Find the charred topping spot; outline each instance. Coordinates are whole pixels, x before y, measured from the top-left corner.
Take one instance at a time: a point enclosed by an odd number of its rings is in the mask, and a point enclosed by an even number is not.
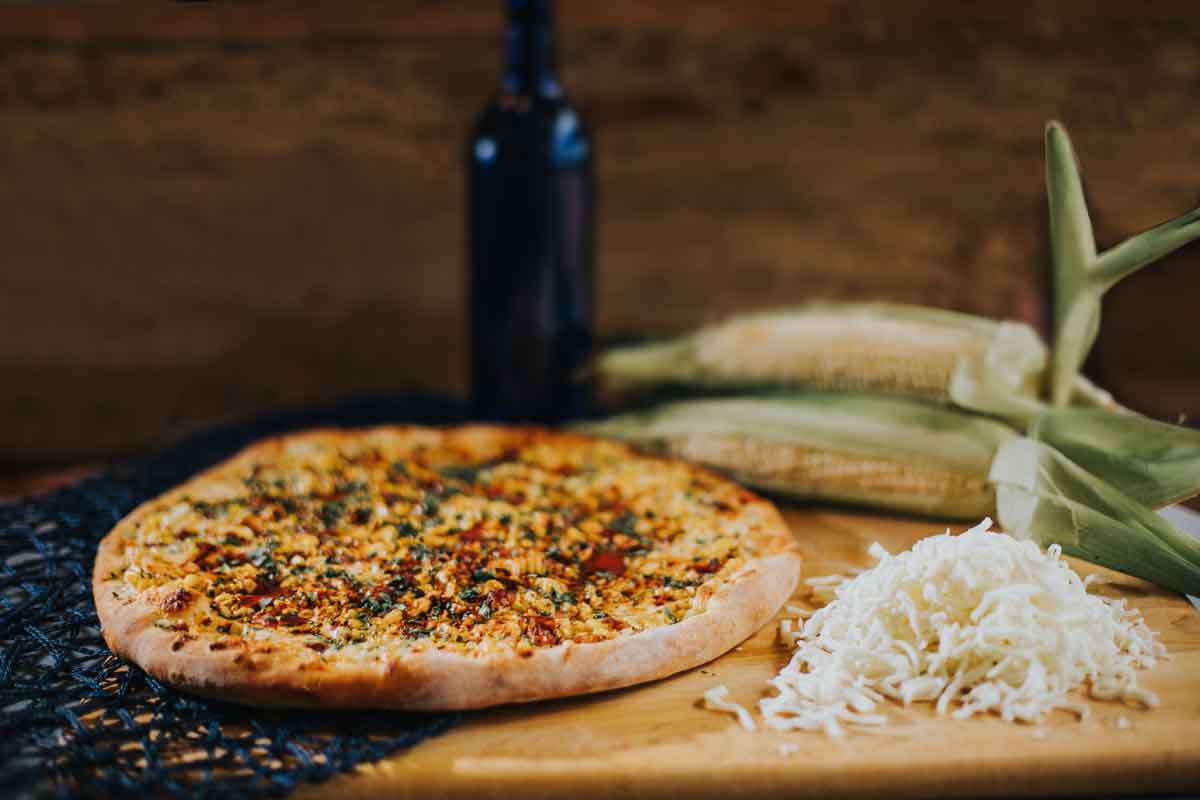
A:
[[[533,645],[540,647],[553,646],[560,641],[557,624],[553,617],[533,615],[527,618],[526,634]]]
[[[362,603],[362,607],[371,616],[379,616],[388,613],[396,607],[396,600],[390,592],[384,591],[379,591],[363,599]]]
[[[160,605],[162,611],[169,614],[173,614],[178,613],[184,610],[192,603],[194,596],[192,592],[182,588],[179,588],[172,591],[162,598]]]
[[[318,513],[318,517],[323,524],[328,528],[332,528],[338,525],[345,516],[347,509],[345,501],[339,500],[333,500],[323,503]]]

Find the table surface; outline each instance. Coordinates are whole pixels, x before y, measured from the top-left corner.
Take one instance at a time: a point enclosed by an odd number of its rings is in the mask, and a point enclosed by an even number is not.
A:
[[[1159,693],[1163,704],[1152,712],[1110,703],[1091,703],[1091,717],[1083,723],[1063,711],[1051,715],[1041,729],[983,717],[957,723],[936,717],[927,706],[889,709],[893,724],[883,733],[857,733],[837,741],[815,733],[744,732],[728,716],[699,708],[698,701],[705,689],[724,683],[735,700],[752,707],[764,693],[766,681],[789,660],[773,623],[716,661],[652,684],[588,697],[475,712],[460,726],[413,749],[299,793],[301,797],[555,798],[559,797],[778,796],[850,797],[1095,795],[1200,790],[1200,614],[1183,599],[1144,582],[1076,562],[1081,572],[1100,572],[1109,581],[1099,591],[1128,598],[1166,643],[1171,657],[1140,677],[1143,685]],[[784,513],[804,552],[806,576],[829,574],[869,563],[866,546],[877,540],[895,552],[945,528],[937,523],[828,510],[790,509]],[[1117,726],[1123,716],[1130,727]]]
[[[1163,698],[1162,707],[1148,712],[1109,703],[1093,703],[1091,718],[1081,724],[1065,713],[1053,714],[1042,731],[989,718],[955,722],[939,719],[924,707],[889,710],[894,722],[885,734],[860,733],[837,741],[812,733],[744,732],[726,715],[701,709],[698,702],[706,688],[728,684],[732,698],[752,708],[765,691],[765,682],[789,660],[773,622],[731,652],[710,663],[653,684],[587,697],[474,712],[457,728],[405,752],[297,794],[304,798],[400,797],[473,798],[521,796],[528,799],[561,797],[774,796],[866,797],[950,796],[997,797],[1139,794],[1200,791],[1200,614],[1182,598],[1138,580],[1076,561],[1081,573],[1099,572],[1106,578],[1105,593],[1128,598],[1166,643],[1171,657],[1139,679]],[[877,540],[894,552],[946,527],[936,522],[830,510],[792,508],[783,510],[805,556],[805,576],[830,574],[869,564],[866,547]],[[93,466],[74,467],[0,475],[0,501],[47,490],[97,471]],[[1174,524],[1200,535],[1200,515],[1176,508],[1168,511]],[[1116,726],[1122,716],[1131,723],[1127,729]]]

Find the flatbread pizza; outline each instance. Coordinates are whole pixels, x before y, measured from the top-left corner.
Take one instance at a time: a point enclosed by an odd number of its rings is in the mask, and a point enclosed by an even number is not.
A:
[[[206,696],[258,706],[462,709],[596,692],[655,679],[710,661],[748,637],[771,618],[796,587],[800,562],[789,532],[774,506],[737,485],[685,462],[642,455],[619,443],[538,429],[471,426],[457,428],[385,427],[362,430],[316,430],[262,441],[133,511],[101,541],[92,583],[104,637],[113,650],[169,684]]]

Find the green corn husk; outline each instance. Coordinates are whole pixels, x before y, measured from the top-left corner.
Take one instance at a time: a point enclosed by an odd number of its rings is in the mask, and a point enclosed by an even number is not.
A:
[[[1160,508],[1200,494],[1200,431],[1174,425],[1135,415],[1119,415],[1092,409],[1050,409],[1038,415],[1029,426],[1027,436],[1051,446],[1075,463],[1122,491],[1141,504],[1151,508]]]
[[[1132,237],[1102,254],[1098,254],[1075,155],[1066,131],[1060,124],[1051,121],[1045,132],[1047,190],[1050,212],[1050,232],[1054,264],[1055,302],[1055,336],[1050,385],[1051,403],[1061,407],[1073,402],[1077,375],[1098,335],[1102,296],[1116,283],[1200,236],[1200,209]]]
[[[1038,397],[1047,364],[1047,351],[1035,332],[1022,322],[1000,322],[958,312],[888,303],[814,303],[799,308],[742,314],[683,337],[667,341],[609,350],[596,359],[593,371],[610,394],[622,395],[669,387],[693,392],[750,391],[771,387],[880,394],[931,400],[1025,422],[1042,409]],[[1077,386],[1078,401],[1086,405],[1111,404],[1111,398],[1082,379]]]
[[[1200,541],[1181,532],[1133,498],[1083,469],[1049,446],[1027,438],[1014,438],[1000,446],[989,475],[996,485],[997,515],[1003,529],[1013,535],[1035,541],[1044,548],[1057,543],[1067,554],[1147,579],[1166,588],[1190,594],[1200,594]]]
[[[741,482],[767,492],[794,499],[831,501],[941,517],[975,518],[995,512],[995,496],[987,474],[998,446],[1018,434],[1003,423],[943,406],[897,397],[815,392],[811,393],[686,400],[575,427],[583,432],[626,440],[650,451],[680,457],[721,471]]]

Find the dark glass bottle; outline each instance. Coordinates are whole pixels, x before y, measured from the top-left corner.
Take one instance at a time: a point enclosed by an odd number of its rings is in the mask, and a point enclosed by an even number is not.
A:
[[[556,74],[551,0],[509,0],[507,4],[506,67],[499,89],[474,126],[467,148],[472,407],[476,418],[503,421],[519,420],[552,423],[587,413],[588,385],[577,378],[590,352],[593,311],[593,177],[591,143],[583,121],[564,96]]]

